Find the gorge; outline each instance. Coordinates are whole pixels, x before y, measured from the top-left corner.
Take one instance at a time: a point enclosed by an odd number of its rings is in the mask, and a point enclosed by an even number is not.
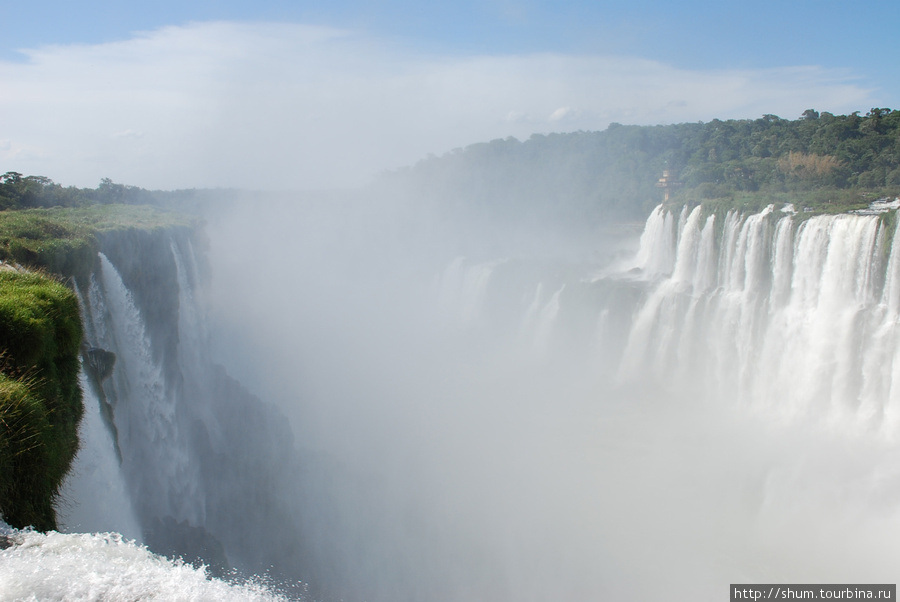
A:
[[[895,582],[900,490],[897,437],[900,258],[895,213],[809,215],[778,202],[759,212],[661,205],[651,212],[640,237],[570,239],[565,245],[527,245],[527,236],[475,237],[471,224],[434,224],[404,207],[293,200],[237,203],[208,216],[205,229],[126,230],[101,237],[96,267],[79,288],[87,346],[115,353],[113,372],[104,380],[84,374],[83,447],[63,496],[60,519],[69,535],[11,532],[0,563],[0,591],[43,592],[42,599],[92,598],[78,590],[79,569],[105,545],[104,563],[134,562],[133,594],[150,582],[150,562],[114,536],[102,540],[75,532],[114,531],[147,545],[151,551],[207,565],[212,575],[243,584],[234,599],[280,595],[309,600],[446,600],[715,599],[733,582]],[[266,575],[271,592],[244,583],[250,575]],[[67,575],[57,584],[42,579],[48,568]],[[195,574],[183,571],[185,592],[193,592]],[[124,587],[112,577],[96,587]]]

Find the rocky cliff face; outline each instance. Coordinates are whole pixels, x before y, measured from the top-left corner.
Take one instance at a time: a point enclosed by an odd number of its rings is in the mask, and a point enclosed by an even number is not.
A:
[[[87,347],[115,355],[116,362],[107,380],[93,380],[117,448],[128,491],[146,544],[154,551],[207,564],[219,571],[234,568],[255,572],[291,567],[294,573],[299,536],[284,475],[298,470],[292,436],[283,415],[255,397],[211,361],[202,295],[203,269],[200,234],[189,228],[127,229],[99,235],[99,256],[89,282],[83,283]]]

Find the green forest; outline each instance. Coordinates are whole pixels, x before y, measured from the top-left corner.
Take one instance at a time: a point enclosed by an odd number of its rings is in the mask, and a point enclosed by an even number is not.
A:
[[[816,211],[840,211],[865,205],[871,200],[900,193],[900,111],[874,107],[865,114],[835,115],[810,109],[794,120],[768,115],[753,119],[643,126],[612,124],[604,131],[532,135],[526,142],[511,138],[475,144],[381,175],[364,194],[399,196],[418,204],[454,214],[478,214],[510,220],[589,224],[642,220],[664,196],[657,183],[665,168],[681,186],[674,190],[674,201],[692,203],[713,201],[756,206],[774,199],[801,203]],[[97,204],[146,204],[186,210],[232,197],[235,190],[151,191],[103,179],[96,189],[65,187],[44,176],[25,176],[14,171],[0,176],[0,210],[57,206],[76,207]]]
[[[605,131],[534,135],[524,142],[511,138],[472,145],[438,157],[430,157],[413,166],[387,175],[384,182],[408,194],[462,210],[476,210],[538,220],[552,219],[580,223],[641,220],[664,196],[657,183],[665,168],[682,184],[675,192],[674,201],[693,203],[717,199],[729,202],[758,205],[773,197],[809,205],[816,211],[839,211],[867,204],[871,199],[900,193],[900,111],[873,107],[867,114],[835,115],[808,109],[795,121],[768,114],[756,119],[650,126],[610,125]]]
[[[166,208],[192,211],[207,203],[227,200],[233,197],[236,191],[229,189],[192,189],[168,191],[149,190],[134,186],[116,183],[105,177],[96,188],[80,188],[72,186],[65,187],[46,176],[24,175],[13,170],[0,175],[0,211],[7,210],[58,207],[86,207],[94,205],[147,205]]]

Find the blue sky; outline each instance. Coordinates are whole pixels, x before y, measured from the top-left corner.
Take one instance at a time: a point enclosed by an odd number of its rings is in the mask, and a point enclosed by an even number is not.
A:
[[[563,2],[501,0],[444,2],[352,0],[310,3],[284,0],[160,1],[7,2],[0,2],[0,169],[42,174],[62,183],[93,186],[102,177],[149,187],[248,186],[262,178],[273,188],[354,186],[377,173],[476,142],[508,136],[524,139],[536,132],[604,129],[610,122],[649,124],[729,118],[754,118],[768,112],[795,119],[807,108],[841,113],[878,107],[900,108],[900,63],[896,49],[900,2],[870,2],[858,8],[832,1],[682,2]]]

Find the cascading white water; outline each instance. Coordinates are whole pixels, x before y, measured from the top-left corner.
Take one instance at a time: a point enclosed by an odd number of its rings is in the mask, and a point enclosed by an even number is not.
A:
[[[534,349],[540,353],[544,351],[548,346],[554,323],[560,310],[560,297],[564,292],[566,285],[564,284],[551,295],[549,299],[544,299],[544,286],[542,281],[537,287],[532,301],[526,311],[522,327],[523,335],[530,340]]]
[[[743,581],[897,580],[898,573],[886,559],[896,555],[900,523],[897,460],[900,291],[900,246],[891,215],[826,215],[807,218],[772,206],[753,214],[704,215],[701,208],[671,210],[660,206],[649,216],[636,258],[619,263],[621,270],[587,271],[550,288],[543,279],[520,290],[530,301],[523,306],[521,329],[536,357],[563,358],[567,368],[575,363],[572,332],[598,332],[586,355],[599,358],[589,370],[614,373],[615,379],[591,381],[586,402],[571,392],[571,378],[590,380],[590,376],[572,369],[551,377],[552,387],[538,414],[548,430],[559,429],[549,406],[591,425],[584,434],[573,429],[540,456],[555,471],[573,471],[573,482],[556,483],[572,500],[580,497],[584,483],[598,483],[581,509],[545,502],[546,514],[569,511],[583,520],[584,535],[566,541],[602,568],[610,561],[624,571],[620,576],[605,575],[585,590],[635,600],[671,595],[675,599],[706,599],[718,584]],[[491,273],[494,280],[508,279],[508,263]],[[516,378],[527,379],[523,372],[543,369],[528,361]],[[536,446],[546,435],[542,429],[530,433]],[[641,580],[669,585],[642,590]],[[507,309],[514,312],[516,295],[505,296]],[[600,551],[589,546],[593,536],[604,542]],[[587,455],[589,466],[574,468]],[[563,452],[568,442],[578,451]],[[560,529],[557,518],[545,522]]]
[[[475,263],[468,262],[465,257],[458,257],[449,264],[441,275],[437,282],[437,291],[438,303],[441,310],[454,324],[471,324],[481,317],[482,310],[487,288],[490,282],[492,273],[497,266],[502,264],[503,260]]]
[[[675,259],[673,254],[674,246],[674,223],[672,214],[668,212],[660,204],[649,216],[642,235],[639,250],[634,262],[635,266],[648,274],[663,274],[671,272]]]
[[[196,288],[189,274],[196,274],[197,270],[193,247],[189,245],[187,260],[183,259],[181,253],[173,241],[170,248],[175,265],[179,304],[178,321],[178,355],[183,365],[188,366],[195,370],[205,370],[208,366],[208,335],[206,323],[195,298]]]
[[[117,442],[102,418],[102,402],[82,368],[79,378],[85,410],[79,429],[80,446],[72,467],[64,483],[60,496],[63,501],[58,516],[62,531],[75,532],[96,532],[117,531],[127,538],[141,542],[142,533],[134,513],[117,452]],[[94,327],[94,321],[86,318],[83,322],[86,340],[92,343],[98,340]],[[76,288],[80,308],[83,315],[88,311],[86,303]],[[103,495],[95,495],[102,490]]]
[[[178,416],[177,397],[167,390],[167,379],[160,361],[153,357],[153,351],[143,318],[121,276],[106,256],[101,254],[100,284],[91,291],[92,305],[107,315],[96,316],[94,321],[107,325],[106,336],[98,339],[103,348],[116,350],[118,368],[113,375],[113,384],[127,403],[115,404],[114,415],[125,473],[132,478],[132,495],[144,508],[152,508],[157,513],[195,524],[203,524],[203,495],[198,489],[201,481],[197,466],[185,452],[186,444]]]
[[[162,362],[149,339],[153,328],[110,261],[105,260],[88,302],[92,313],[91,338],[119,355],[115,418],[124,457],[141,458],[141,479],[161,484],[142,504],[159,504],[163,512],[215,534],[229,555],[243,552],[264,568],[276,557],[291,557],[284,570],[294,578],[304,566],[343,600],[459,600],[714,599],[732,582],[895,581],[900,527],[900,481],[894,432],[900,419],[900,248],[889,220],[861,215],[802,217],[772,207],[755,214],[704,215],[701,209],[657,207],[648,219],[637,256],[617,266],[524,258],[480,261],[457,259],[410,285],[396,274],[362,269],[341,274],[336,266],[362,266],[374,250],[346,251],[336,243],[329,253],[291,252],[300,224],[317,232],[315,219],[288,219],[255,206],[211,238],[219,294],[210,296],[216,319],[236,329],[235,344],[219,345],[223,356],[264,383],[292,420],[304,454],[301,468],[281,461],[296,454],[284,419],[264,413],[262,405],[231,401],[209,361],[204,309],[195,286],[197,268],[188,245],[166,243],[178,307],[174,362]],[[64,540],[76,556],[110,545],[109,557],[97,556],[98,583],[108,584],[106,567],[133,564],[154,588],[146,562],[179,574],[180,568],[102,537]],[[233,244],[253,219],[267,241],[284,243],[261,262]],[[72,575],[72,563],[55,565],[52,540],[34,539],[32,562]],[[333,240],[356,240],[336,218],[339,229]],[[275,482],[285,495],[261,498]],[[16,577],[0,564],[0,584]],[[25,554],[15,546],[0,554]]]
[[[793,215],[775,213],[772,205],[760,213],[747,216],[731,210],[726,217],[720,237],[717,266],[710,263],[714,216],[710,216],[701,227],[699,207],[694,209],[681,230],[656,231],[650,227],[663,221],[658,209],[646,230],[641,252],[646,265],[661,266],[674,254],[674,267],[652,289],[635,318],[624,355],[620,377],[624,382],[649,371],[670,382],[699,382],[708,394],[789,415],[802,414],[825,416],[841,421],[877,422],[889,431],[894,427],[886,418],[897,401],[883,394],[891,389],[883,367],[896,363],[897,346],[885,343],[886,333],[892,331],[897,317],[889,311],[894,258],[885,265],[883,248],[890,244],[895,232],[884,232],[876,215],[849,215],[817,216],[798,223]]]
[[[84,306],[86,348],[115,359],[111,372],[97,388],[85,387],[89,415],[83,426],[83,451],[70,478],[67,500],[73,507],[67,527],[95,530],[116,530],[144,542],[154,552],[209,566],[212,574],[225,575],[233,570],[245,575],[266,570],[295,591],[300,586],[295,556],[302,547],[289,501],[296,498],[297,481],[274,478],[297,471],[291,436],[276,412],[261,403],[211,361],[207,327],[199,290],[199,270],[190,239],[184,232],[157,232],[145,235],[126,234],[122,241],[108,240],[111,255],[99,254],[98,268],[89,281]],[[92,486],[93,472],[80,469],[97,448],[107,453],[102,459],[107,467],[124,477],[123,498],[115,502],[116,488]],[[135,515],[128,520],[112,512],[104,514],[102,522],[89,522],[83,518],[108,503],[118,503],[124,512],[132,507]],[[135,244],[144,248],[138,262],[132,254]]]
[[[117,531],[128,539],[141,541],[142,533],[134,514],[126,483],[115,450],[115,442],[101,418],[101,403],[88,380],[82,372],[80,383],[84,396],[85,411],[79,430],[80,448],[61,493],[63,504],[59,513],[62,532],[100,532]]]
[[[258,583],[230,584],[210,578],[206,570],[151,554],[147,549],[123,538],[119,533],[68,534],[13,530],[0,521],[0,535],[11,547],[0,550],[0,601],[35,600],[50,602],[85,602],[101,600],[116,601],[134,600],[164,602],[175,600],[254,602],[274,602],[285,599]]]

